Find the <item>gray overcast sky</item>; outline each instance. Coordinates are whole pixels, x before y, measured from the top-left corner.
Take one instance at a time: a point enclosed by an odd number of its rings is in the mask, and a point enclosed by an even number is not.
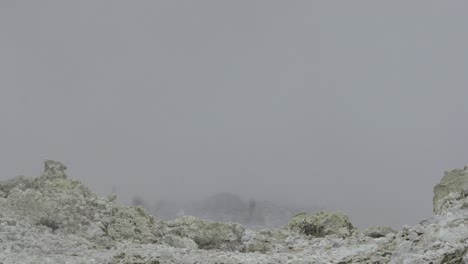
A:
[[[191,199],[223,191],[235,192],[248,198],[269,199],[305,204],[323,204],[334,210],[343,210],[359,226],[378,224],[400,227],[404,224],[412,224],[432,214],[432,188],[441,178],[444,170],[464,166],[468,161],[468,5],[466,1],[166,1],[27,1],[5,0],[0,2],[0,140],[1,180],[20,174],[33,176],[41,173],[44,159],[58,159],[68,165],[70,175],[83,181],[101,194],[108,194],[115,185],[124,201],[137,193],[150,200],[165,198]]]

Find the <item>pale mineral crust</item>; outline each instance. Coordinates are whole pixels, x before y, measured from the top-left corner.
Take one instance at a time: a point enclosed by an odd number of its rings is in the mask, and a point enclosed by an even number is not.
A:
[[[157,219],[141,207],[130,207],[119,204],[114,194],[102,199],[79,181],[71,179],[66,173],[66,166],[57,161],[47,160],[42,176],[36,177],[18,177],[0,182],[0,264],[27,263],[60,263],[159,264],[163,263],[204,264],[275,263],[279,264],[348,263],[394,263],[468,264],[468,176],[467,168],[447,172],[434,190],[434,215],[414,226],[406,226],[397,232],[389,227],[375,226],[361,232],[351,222],[350,218],[339,212],[312,212],[299,214],[292,218],[284,228],[254,230],[235,223],[211,222],[188,216],[171,221]]]

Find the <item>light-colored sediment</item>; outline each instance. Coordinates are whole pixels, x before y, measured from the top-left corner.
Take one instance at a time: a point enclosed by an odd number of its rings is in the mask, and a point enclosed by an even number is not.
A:
[[[468,263],[468,169],[448,171],[434,190],[434,216],[425,220],[414,226],[406,226],[398,232],[387,227],[372,227],[362,232],[355,228],[348,217],[338,212],[307,213],[296,215],[283,229],[253,230],[234,223],[209,222],[193,217],[185,217],[171,221],[163,221],[155,218],[140,207],[127,207],[116,202],[115,197],[101,198],[78,181],[68,178],[65,172],[67,166],[55,161],[46,161],[44,174],[36,178],[18,177],[0,183],[0,264],[25,263],[65,263],[160,264],[164,263],[201,264],[276,263],[280,264],[333,263],[435,263]]]

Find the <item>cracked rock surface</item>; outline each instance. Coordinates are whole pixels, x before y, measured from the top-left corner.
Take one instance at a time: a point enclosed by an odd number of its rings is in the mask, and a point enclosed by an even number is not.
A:
[[[163,263],[200,264],[276,263],[280,264],[347,263],[431,263],[435,264],[450,263],[468,264],[468,169],[454,170],[446,173],[439,184],[434,189],[434,216],[424,220],[414,226],[406,226],[397,231],[387,227],[372,227],[362,232],[355,228],[348,217],[338,212],[324,212],[299,214],[292,218],[287,226],[277,229],[253,230],[234,223],[210,222],[187,216],[171,221],[163,221],[152,216],[144,208],[123,206],[116,201],[115,197],[101,198],[78,181],[69,178],[64,165],[57,161],[47,160],[43,174],[38,177],[17,177],[0,182],[0,264],[27,263],[60,263],[159,264]]]

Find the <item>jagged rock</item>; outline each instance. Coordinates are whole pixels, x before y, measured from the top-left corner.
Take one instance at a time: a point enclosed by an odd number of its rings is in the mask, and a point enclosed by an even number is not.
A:
[[[356,229],[351,223],[348,217],[342,213],[336,212],[330,212],[322,211],[315,214],[302,213],[298,214],[292,218],[289,222],[287,226],[288,228],[293,230],[298,231],[302,234],[309,236],[318,237],[323,237],[329,235],[336,235],[342,237],[348,237],[352,235],[356,230]]]
[[[364,235],[369,236],[367,237],[377,238],[384,237],[391,233],[397,233],[397,231],[396,231],[390,227],[380,226],[374,226],[370,227],[364,231]]]
[[[144,243],[150,243],[158,241],[158,233],[156,229],[154,218],[142,207],[129,207],[117,206],[112,208],[111,215],[105,222],[105,230],[106,234],[116,240],[132,240]]]
[[[66,166],[61,163],[57,161],[51,160],[47,160],[45,161],[44,172],[42,176],[42,177],[51,178],[66,178],[67,176],[65,172],[67,168]]]
[[[201,249],[210,249],[237,250],[242,247],[241,240],[244,231],[244,227],[238,224],[206,221],[190,216],[184,216],[186,217],[179,218],[172,222],[168,222],[166,228],[163,232],[167,234],[174,234],[183,237],[191,238]]]
[[[79,234],[102,245],[110,246],[111,240],[129,239],[144,243],[152,242],[158,239],[158,233],[155,229],[153,217],[148,214],[144,209],[123,207],[98,196],[92,192],[79,181],[68,179],[65,172],[66,166],[56,161],[46,160],[45,165],[45,172],[38,178],[28,178],[20,177],[2,184],[2,190],[8,193],[7,199],[9,207],[33,220],[34,224],[48,227],[54,232],[69,234]]]
[[[8,193],[8,205],[14,208],[17,212],[28,216],[33,219],[38,224],[48,226],[54,231],[58,229],[65,228],[69,232],[76,233],[81,226],[89,224],[93,219],[94,214],[98,212],[100,208],[99,198],[83,185],[79,181],[66,179],[66,174],[63,172],[66,167],[57,162],[47,161],[43,175],[37,178],[29,179],[21,178],[15,181]]]
[[[457,169],[447,172],[445,172],[441,182],[434,187],[434,195],[433,199],[434,213],[439,214],[445,210],[443,209],[448,209],[452,207],[452,206],[456,200],[461,200],[468,197],[468,167],[465,167],[463,170]]]

